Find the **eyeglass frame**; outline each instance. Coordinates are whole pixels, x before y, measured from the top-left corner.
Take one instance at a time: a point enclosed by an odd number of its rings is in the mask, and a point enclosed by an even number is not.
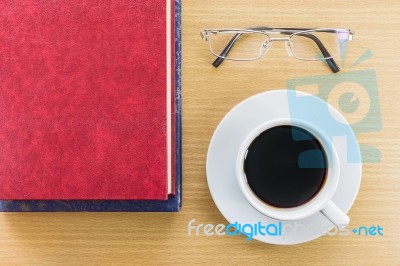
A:
[[[206,29],[201,32],[202,40],[209,41],[209,35],[230,32],[236,33],[228,43],[220,55],[214,53],[211,47],[211,42],[209,42],[210,50],[213,55],[218,58],[211,64],[217,68],[224,60],[239,61],[254,61],[259,59],[265,55],[269,44],[274,41],[284,41],[290,45],[288,45],[292,55],[297,59],[305,61],[310,61],[325,60],[334,74],[341,70],[329,52],[320,40],[314,35],[306,33],[313,32],[330,32],[334,33],[345,32],[349,35],[347,41],[352,41],[354,38],[354,32],[349,29],[321,28],[282,28],[260,27],[254,27],[256,28],[240,29]],[[266,35],[268,38],[268,44],[265,40],[262,47],[266,49],[262,54],[261,50],[259,57],[250,59],[234,59],[226,57],[240,36],[246,33],[253,33]],[[292,36],[300,36],[307,37],[314,41],[324,56],[322,59],[306,59],[298,57],[293,51],[291,40]],[[291,35],[286,38],[271,38],[269,33],[274,33],[287,35]]]

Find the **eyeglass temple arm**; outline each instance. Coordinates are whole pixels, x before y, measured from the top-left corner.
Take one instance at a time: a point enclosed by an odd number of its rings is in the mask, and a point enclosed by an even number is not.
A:
[[[234,35],[234,37],[232,38],[224,49],[219,56],[221,57],[217,57],[215,61],[211,64],[216,68],[220,66],[224,60],[223,56],[224,57],[226,57],[229,53],[232,48],[238,39],[241,37],[242,33],[237,33],[239,34]]]
[[[236,42],[240,37],[243,33],[238,33],[232,38],[228,44],[221,53],[212,64],[214,67],[218,67],[224,60],[224,57],[226,57]],[[316,43],[324,57],[331,57],[330,53],[328,51],[319,39],[315,36],[311,34],[303,33],[301,34],[299,34],[299,35],[310,38],[312,40]],[[340,69],[333,58],[328,58],[330,59],[325,59],[325,60],[332,71],[334,73],[336,73],[340,71]],[[269,30],[272,28],[264,27],[259,27],[255,28],[250,28],[250,30]],[[287,32],[281,31],[282,34],[293,34],[293,32]],[[303,30],[301,29],[296,29],[289,28],[285,29],[282,30]]]

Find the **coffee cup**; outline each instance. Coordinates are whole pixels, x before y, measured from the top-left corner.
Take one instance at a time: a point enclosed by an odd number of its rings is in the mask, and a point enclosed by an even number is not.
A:
[[[350,219],[332,200],[340,179],[340,167],[338,154],[331,140],[315,125],[303,120],[294,120],[287,117],[263,123],[250,132],[244,139],[237,155],[236,164],[236,178],[241,191],[250,204],[261,213],[274,219],[287,221],[304,219],[320,212],[336,226],[348,225]]]

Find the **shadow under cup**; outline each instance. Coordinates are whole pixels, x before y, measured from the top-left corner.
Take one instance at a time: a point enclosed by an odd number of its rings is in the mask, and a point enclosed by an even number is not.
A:
[[[317,196],[324,186],[328,177],[328,162],[327,153],[323,146],[317,137],[307,130],[301,127],[293,125],[278,125],[265,130],[255,137],[246,150],[243,162],[244,177],[252,193],[263,203],[271,207],[280,208],[295,208],[306,204],[312,200]]]

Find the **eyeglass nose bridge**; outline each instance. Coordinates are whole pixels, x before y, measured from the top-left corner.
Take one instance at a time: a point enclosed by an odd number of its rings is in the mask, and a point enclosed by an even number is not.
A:
[[[270,42],[275,41],[290,41],[290,38],[270,38],[269,40]]]
[[[288,55],[291,57],[294,55],[292,49],[290,41],[290,38],[268,38],[263,44],[263,53],[265,54],[269,49],[272,45],[272,42],[277,41],[284,41],[285,43],[286,50]]]

